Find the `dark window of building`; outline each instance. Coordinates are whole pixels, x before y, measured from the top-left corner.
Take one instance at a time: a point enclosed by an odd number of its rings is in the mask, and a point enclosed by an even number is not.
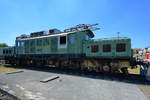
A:
[[[117,44],[116,49],[117,52],[125,52],[126,50],[126,44],[122,43],[123,44]]]
[[[8,54],[8,50],[6,50],[6,54]]]
[[[103,52],[111,52],[111,45],[109,44],[104,44],[103,47]]]
[[[5,54],[5,50],[3,50],[3,54]]]
[[[66,36],[60,36],[60,44],[66,44]]]
[[[98,52],[99,48],[98,49],[98,45],[95,45],[91,46],[91,52],[95,53]]]

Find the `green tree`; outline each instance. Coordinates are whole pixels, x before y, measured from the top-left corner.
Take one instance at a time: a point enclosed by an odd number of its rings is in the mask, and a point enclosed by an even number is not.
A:
[[[0,43],[0,47],[7,47],[9,46],[5,43]]]
[[[136,54],[140,53],[138,52],[140,51],[136,50]]]

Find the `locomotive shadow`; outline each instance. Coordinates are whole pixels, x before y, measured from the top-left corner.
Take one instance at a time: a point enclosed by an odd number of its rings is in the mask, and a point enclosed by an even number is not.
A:
[[[57,74],[62,74],[74,76],[87,78],[98,79],[110,81],[114,81],[126,83],[130,84],[143,85],[149,85],[150,87],[150,81],[147,81],[143,76],[135,75],[131,74],[127,76],[126,76],[122,74],[112,74],[104,73],[88,72],[75,71],[69,70],[60,70],[55,68],[45,67],[37,67],[23,66],[19,66],[5,65],[5,67],[14,68],[16,68],[17,70],[17,68],[30,70],[39,71],[45,72],[49,72]],[[135,77],[133,76],[137,76],[136,79],[132,79],[132,77]],[[139,78],[137,77],[139,76]],[[142,80],[141,78],[142,77]]]

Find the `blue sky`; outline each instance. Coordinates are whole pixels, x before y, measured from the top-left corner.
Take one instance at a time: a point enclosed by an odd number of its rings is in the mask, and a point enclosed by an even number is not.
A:
[[[115,37],[117,36],[116,32],[121,32],[120,36],[125,37],[130,37],[132,40],[132,47],[134,48],[138,48],[139,47],[143,48],[150,45],[150,0],[0,0],[0,43],[6,43],[9,45],[14,45],[16,37],[22,34],[28,34],[35,31],[47,30],[51,28],[57,28],[61,30],[74,26],[77,24],[88,24],[99,23],[99,28],[101,28],[102,29],[98,31],[94,31],[95,35],[95,38],[106,38]]]

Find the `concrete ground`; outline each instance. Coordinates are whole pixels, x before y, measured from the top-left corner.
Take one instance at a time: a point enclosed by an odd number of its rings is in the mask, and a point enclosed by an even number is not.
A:
[[[81,75],[69,73],[69,74],[64,73],[60,73],[53,71],[45,71],[30,69],[25,69],[24,72],[9,74],[5,74],[7,73],[0,74],[0,88],[1,88],[18,97],[23,100],[147,100],[147,98],[143,93],[137,86],[138,85],[128,82],[126,81],[128,80],[118,81],[104,77],[104,79],[101,78],[101,76]],[[59,78],[45,83],[39,82],[42,80],[51,76],[59,76]]]

